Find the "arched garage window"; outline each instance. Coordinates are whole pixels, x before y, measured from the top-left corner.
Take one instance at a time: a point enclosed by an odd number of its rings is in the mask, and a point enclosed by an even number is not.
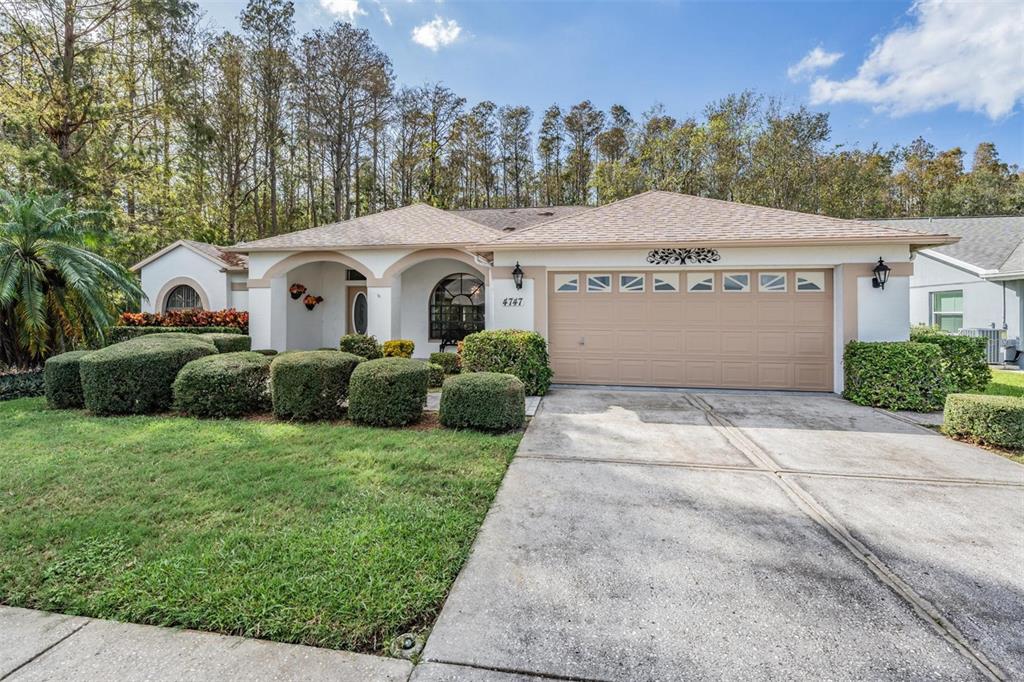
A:
[[[186,309],[202,309],[202,303],[199,295],[193,287],[183,284],[175,287],[171,290],[166,299],[165,307],[165,311],[181,310]]]
[[[447,276],[435,286],[430,299],[430,338],[444,341],[448,343],[460,340],[469,334],[484,329],[484,284],[478,277],[468,274],[460,273]]]

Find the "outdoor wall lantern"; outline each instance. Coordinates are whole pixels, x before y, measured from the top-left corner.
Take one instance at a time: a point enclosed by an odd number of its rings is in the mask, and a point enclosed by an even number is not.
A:
[[[516,290],[520,290],[522,289],[524,273],[518,261],[512,271],[512,275]]]
[[[889,277],[891,268],[885,264],[881,256],[873,270],[874,276],[872,280],[872,287],[884,290],[885,285]]]

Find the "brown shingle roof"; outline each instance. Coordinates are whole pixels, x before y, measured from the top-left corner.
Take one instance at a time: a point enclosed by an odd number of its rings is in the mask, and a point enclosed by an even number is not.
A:
[[[488,241],[494,238],[495,232],[491,229],[453,213],[421,203],[326,225],[249,242],[238,243],[230,250],[245,252],[256,251],[375,247],[388,246],[466,245]]]
[[[248,258],[242,254],[223,251],[225,247],[192,240],[181,240],[181,241],[215,259],[220,261],[225,265],[226,269],[233,270],[246,270],[248,266]]]
[[[539,223],[563,217],[588,210],[589,206],[551,206],[549,207],[510,208],[466,209],[459,209],[452,212],[481,224],[499,231],[510,231],[523,229]]]
[[[704,245],[741,242],[753,243],[828,242],[847,243],[887,241],[932,245],[956,241],[946,236],[903,230],[863,221],[843,219],[705,198],[665,191],[649,191],[616,202],[538,224],[509,234],[487,244],[488,248],[511,248],[527,246],[571,247],[612,245],[641,245],[698,243]]]

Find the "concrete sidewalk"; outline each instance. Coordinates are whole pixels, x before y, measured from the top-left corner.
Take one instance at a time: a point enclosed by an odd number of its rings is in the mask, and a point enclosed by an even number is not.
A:
[[[77,617],[0,606],[0,680],[14,682],[53,680],[178,682],[182,680],[197,681],[282,681],[286,680],[352,682],[405,682],[412,672],[412,664],[406,661],[339,651],[198,632]]]

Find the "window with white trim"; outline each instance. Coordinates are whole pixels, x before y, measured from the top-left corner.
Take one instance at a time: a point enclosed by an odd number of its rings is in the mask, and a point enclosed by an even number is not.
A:
[[[964,320],[963,295],[962,289],[953,291],[931,292],[931,310],[932,324],[947,332],[956,332],[962,329]]]
[[[750,277],[749,273],[723,273],[723,291],[728,292],[750,292]]]
[[[713,273],[687,273],[687,291],[692,292],[714,292],[714,277]]]
[[[619,274],[619,291],[622,293],[643,293],[645,290],[645,278],[644,274]]]
[[[764,292],[787,292],[786,272],[778,272],[766,273],[768,272],[759,274],[759,291]]]
[[[554,288],[556,293],[575,293],[579,291],[579,275],[559,274],[554,275]]]
[[[801,272],[796,274],[796,291],[801,292],[820,292],[825,290],[825,272]]]
[[[679,288],[679,273],[661,273],[653,276],[653,292],[677,292]]]
[[[587,274],[587,287],[586,291],[589,293],[606,293],[611,292],[611,274]]]

